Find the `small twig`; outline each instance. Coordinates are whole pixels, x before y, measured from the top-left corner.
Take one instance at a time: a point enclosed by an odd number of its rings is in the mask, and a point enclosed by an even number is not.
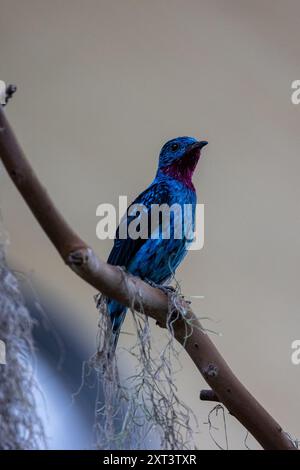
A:
[[[5,104],[2,105],[5,106],[6,106],[8,102],[12,97],[17,90],[17,86],[12,84],[9,84],[6,88],[5,100]]]
[[[200,400],[205,401],[209,401],[220,402],[220,400],[216,393],[213,390],[209,389],[210,390],[205,389],[200,391]]]
[[[213,390],[209,389],[204,389],[200,391],[200,400],[205,401],[210,401],[215,402],[222,403],[218,396]],[[234,416],[232,412],[229,409],[229,414],[233,416]]]

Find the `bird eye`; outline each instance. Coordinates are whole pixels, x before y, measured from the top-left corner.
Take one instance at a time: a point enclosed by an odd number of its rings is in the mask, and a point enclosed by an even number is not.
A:
[[[179,146],[177,143],[173,143],[171,146],[171,150],[174,151],[178,150]]]

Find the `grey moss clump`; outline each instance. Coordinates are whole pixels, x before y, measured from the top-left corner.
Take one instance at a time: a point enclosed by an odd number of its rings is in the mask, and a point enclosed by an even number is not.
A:
[[[197,421],[193,412],[180,398],[177,389],[175,379],[175,369],[180,369],[179,352],[175,345],[173,324],[180,315],[184,320],[185,314],[179,300],[181,293],[175,290],[167,292],[169,299],[169,317],[167,321],[168,334],[156,353],[153,348],[153,339],[148,317],[131,309],[136,337],[136,343],[128,350],[123,349],[123,353],[130,355],[135,364],[135,373],[124,380],[120,380],[117,363],[116,356],[111,357],[110,324],[105,297],[100,295],[96,298],[98,310],[100,314],[97,347],[97,353],[89,360],[89,366],[98,372],[98,379],[99,391],[95,409],[95,446],[99,449],[133,449],[158,448],[176,450],[188,450],[195,449],[195,445],[193,427],[197,426]],[[186,337],[191,334],[192,326],[186,322]]]
[[[33,352],[34,348],[32,334],[33,322],[27,309],[24,304],[24,300],[19,288],[18,281],[7,265],[5,254],[5,245],[0,243],[0,339],[6,350],[6,364],[0,364],[0,450],[38,449],[45,446],[45,437],[42,423],[37,412],[35,397],[36,384],[34,376],[33,361],[34,356]]]

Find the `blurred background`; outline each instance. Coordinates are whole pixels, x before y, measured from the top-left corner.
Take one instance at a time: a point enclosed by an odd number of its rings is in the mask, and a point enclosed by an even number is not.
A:
[[[215,322],[205,322],[205,326],[223,334],[213,336],[214,341],[237,375],[288,432],[299,438],[299,413],[300,367],[291,364],[291,342],[300,336],[299,307],[300,245],[299,186],[300,108],[291,103],[291,81],[299,79],[300,5],[297,0],[155,0],[0,0],[0,37],[1,79],[18,85],[18,92],[7,109],[7,114],[30,161],[59,208],[73,227],[105,260],[113,242],[96,239],[96,207],[103,202],[117,204],[119,195],[127,195],[130,200],[150,183],[155,173],[159,149],[165,141],[179,135],[190,135],[209,141],[194,177],[199,201],[205,204],[205,244],[203,250],[191,252],[176,274],[186,295],[203,295],[206,299],[193,301],[194,310],[201,316],[210,316]],[[37,333],[40,366],[39,372],[48,407],[47,427],[50,448],[86,448],[90,446],[92,398],[71,407],[71,394],[80,386],[82,362],[95,350],[97,315],[93,299],[94,291],[65,267],[20,197],[7,175],[0,170],[2,215],[10,238],[9,259],[11,267],[31,276],[36,289],[45,299],[44,308],[54,327]],[[202,449],[216,448],[205,423],[213,404],[199,402],[199,391],[206,385],[191,361],[182,353],[183,369],[176,378],[180,395],[197,415],[200,427],[198,446]],[[229,448],[244,448],[245,431],[233,417],[227,417]],[[59,345],[46,346],[55,329],[66,351],[63,369],[57,368]],[[225,442],[222,418],[216,418],[214,436],[222,446]],[[120,345],[128,346],[133,337],[121,334]],[[162,333],[154,325],[153,334],[157,340]],[[130,333],[132,326],[128,318],[124,330]],[[250,437],[247,442],[252,449],[258,446]]]

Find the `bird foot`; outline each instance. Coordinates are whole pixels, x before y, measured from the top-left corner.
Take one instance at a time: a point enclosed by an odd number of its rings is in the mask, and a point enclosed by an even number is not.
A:
[[[165,285],[160,285],[150,280],[145,278],[144,281],[152,287],[156,288],[160,290],[167,295],[172,294],[173,294],[177,291],[176,290],[173,286]]]

